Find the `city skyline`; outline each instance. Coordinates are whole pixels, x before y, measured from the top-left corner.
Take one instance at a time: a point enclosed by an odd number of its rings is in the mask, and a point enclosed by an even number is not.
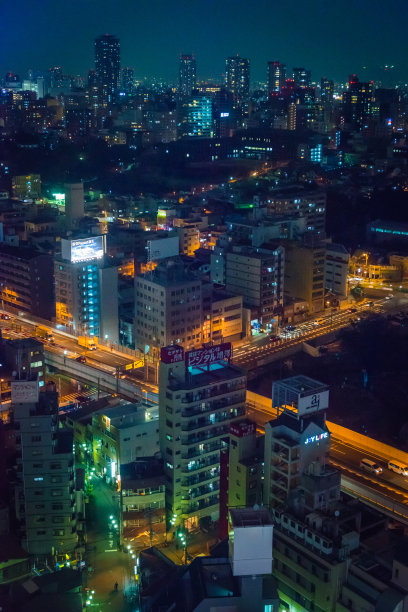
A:
[[[61,65],[65,74],[86,74],[93,65],[93,40],[104,32],[120,37],[122,66],[133,66],[136,78],[150,77],[177,82],[178,58],[181,53],[193,53],[197,60],[198,79],[220,79],[225,70],[225,57],[237,54],[251,60],[251,81],[266,81],[266,65],[268,61],[277,60],[287,64],[289,74],[294,66],[304,66],[312,71],[312,79],[317,82],[322,75],[344,83],[350,73],[359,73],[364,80],[381,80],[386,84],[408,79],[408,68],[404,66],[407,45],[398,26],[404,6],[399,0],[385,10],[380,3],[363,0],[356,6],[348,1],[340,7],[323,4],[318,0],[287,3],[283,6],[273,6],[265,0],[261,0],[248,12],[243,0],[233,3],[227,0],[220,3],[197,0],[189,5],[179,1],[170,5],[162,0],[157,1],[154,8],[144,3],[136,7],[125,0],[113,3],[107,0],[97,2],[74,0],[70,13],[46,0],[35,7],[27,0],[21,0],[13,6],[3,6],[3,21],[0,25],[0,70],[4,73],[10,70],[24,75],[29,68],[44,71],[54,65]],[[377,42],[380,29],[383,42],[379,49]],[[384,70],[384,65],[395,66],[392,70]]]

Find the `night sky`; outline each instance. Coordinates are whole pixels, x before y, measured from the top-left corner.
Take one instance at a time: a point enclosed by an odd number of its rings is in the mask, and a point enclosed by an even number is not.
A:
[[[251,60],[252,79],[265,79],[266,60],[276,59],[286,63],[289,69],[298,66],[310,67],[314,80],[324,76],[344,82],[350,72],[355,72],[365,79],[383,79],[385,83],[408,79],[408,42],[405,25],[408,15],[407,0],[268,0],[0,0],[0,75],[11,69],[24,77],[28,68],[44,71],[52,65],[61,65],[65,74],[85,74],[93,65],[93,39],[104,32],[120,36],[122,64],[134,67],[136,78],[147,76],[176,80],[179,53],[193,52],[197,58],[199,78],[219,78],[224,71],[224,58],[237,53]],[[393,72],[384,72],[381,67],[386,64],[395,64]]]

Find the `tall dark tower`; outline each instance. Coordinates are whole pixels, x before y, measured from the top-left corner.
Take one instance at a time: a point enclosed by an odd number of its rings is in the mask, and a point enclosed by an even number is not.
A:
[[[268,61],[268,75],[267,73],[268,80],[268,93],[280,93],[281,89],[284,84],[286,76],[286,66],[278,61]]]
[[[190,96],[193,90],[196,86],[196,61],[193,55],[189,54],[180,55],[179,76],[179,92],[181,96]]]
[[[235,101],[239,104],[246,102],[249,98],[250,72],[250,65],[249,60],[238,56],[233,56],[226,59],[226,89],[232,93]]]
[[[112,35],[105,34],[95,39],[95,70],[99,88],[100,104],[103,108],[114,102],[118,93],[120,81],[120,42],[118,38]]]

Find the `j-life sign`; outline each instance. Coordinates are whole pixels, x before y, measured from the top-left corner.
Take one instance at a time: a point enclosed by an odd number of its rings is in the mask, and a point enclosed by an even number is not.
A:
[[[315,435],[305,439],[304,445],[305,444],[306,445],[318,442],[329,437],[329,433],[327,432],[323,432],[323,433]]]

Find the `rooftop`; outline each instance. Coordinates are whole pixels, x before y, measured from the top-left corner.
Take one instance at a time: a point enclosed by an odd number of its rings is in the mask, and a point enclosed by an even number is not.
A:
[[[268,509],[264,507],[258,509],[244,508],[239,509],[235,508],[230,510],[230,517],[233,527],[251,527],[273,525],[273,521]]]
[[[301,394],[307,395],[313,393],[319,393],[327,390],[328,386],[325,384],[311,378],[307,376],[302,375],[298,375],[281,380],[276,382],[280,387],[284,387],[291,391]]]
[[[243,371],[237,367],[232,365],[228,365],[224,362],[216,362],[212,364],[209,371],[196,367],[187,372],[183,378],[169,378],[168,387],[172,390],[179,390],[183,389],[188,390],[228,381],[244,375]]]

